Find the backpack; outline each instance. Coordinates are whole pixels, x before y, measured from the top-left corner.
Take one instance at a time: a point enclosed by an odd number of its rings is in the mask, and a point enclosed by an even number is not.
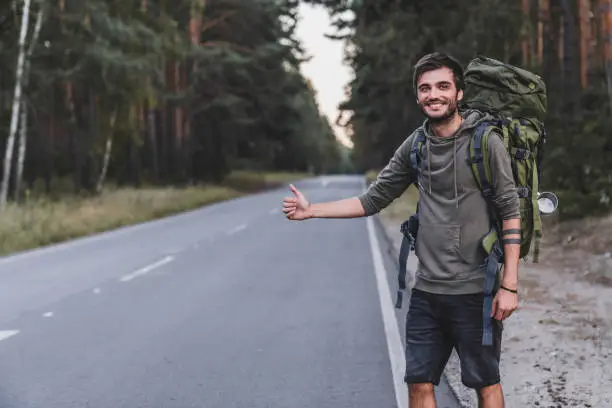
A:
[[[464,96],[459,109],[474,109],[492,114],[494,120],[480,123],[473,133],[469,148],[469,161],[477,182],[487,202],[492,221],[491,230],[482,240],[482,245],[487,255],[485,281],[485,307],[490,309],[499,266],[504,262],[503,246],[501,242],[501,221],[497,219],[491,200],[492,191],[486,146],[492,131],[496,131],[501,135],[510,157],[513,174],[518,191],[520,206],[520,258],[525,258],[533,247],[533,262],[538,262],[540,241],[542,236],[542,226],[538,204],[540,170],[546,134],[543,122],[547,111],[546,85],[539,75],[488,57],[478,56],[469,63],[464,73],[465,83]],[[400,226],[403,237],[400,253],[399,287],[396,308],[401,308],[402,293],[405,288],[406,260],[408,253],[414,249],[418,230],[418,203],[417,212]],[[420,154],[426,139],[423,129],[419,128],[413,138],[410,151],[410,165],[418,171]],[[482,344],[491,344],[490,322],[486,321]]]

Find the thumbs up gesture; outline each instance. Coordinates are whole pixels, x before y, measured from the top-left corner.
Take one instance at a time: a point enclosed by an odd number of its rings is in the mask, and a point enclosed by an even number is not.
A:
[[[283,211],[286,215],[288,219],[293,220],[304,220],[311,217],[309,211],[310,204],[302,192],[297,189],[293,184],[290,184],[290,189],[294,196],[289,196],[284,198],[283,205]]]

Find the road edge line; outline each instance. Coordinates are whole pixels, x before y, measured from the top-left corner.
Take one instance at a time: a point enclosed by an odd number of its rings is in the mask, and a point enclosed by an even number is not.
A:
[[[397,405],[400,408],[408,408],[408,399],[407,388],[404,382],[404,373],[405,357],[396,317],[394,312],[390,289],[379,243],[372,217],[368,216],[366,221],[375,275],[378,291],[381,310],[387,343],[387,346],[392,373]]]

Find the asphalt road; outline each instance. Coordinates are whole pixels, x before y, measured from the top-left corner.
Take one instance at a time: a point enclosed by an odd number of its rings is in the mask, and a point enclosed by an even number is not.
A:
[[[391,408],[406,404],[406,392],[401,380],[403,365],[403,326],[406,310],[393,310],[396,277],[395,260],[387,253],[388,245],[374,219],[287,221],[280,210],[285,188],[213,205],[196,211],[63,244],[0,259],[0,407],[7,408],[137,408],[142,407],[291,408]],[[295,184],[314,201],[337,199],[357,194],[364,188],[363,178],[342,176],[305,180]],[[440,408],[459,407],[445,383],[438,389]]]

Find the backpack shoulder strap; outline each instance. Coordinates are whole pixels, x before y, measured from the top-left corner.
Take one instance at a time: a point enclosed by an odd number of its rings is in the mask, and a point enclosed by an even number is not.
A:
[[[416,239],[418,231],[418,213],[419,205],[417,201],[416,212],[407,220],[403,222],[400,228],[403,237],[400,249],[399,258],[398,284],[397,297],[395,307],[401,310],[403,299],[403,293],[406,288],[407,265],[406,264],[409,253],[415,249]],[[426,138],[422,125],[411,135],[412,139],[410,143],[410,166],[418,173],[420,169],[422,150]]]
[[[417,172],[420,171],[421,156],[423,145],[425,142],[425,134],[422,126],[415,131],[410,147],[410,161],[412,168],[416,170]]]
[[[503,261],[503,248],[500,242],[499,225],[493,209],[492,200],[493,190],[487,150],[488,142],[490,136],[493,131],[500,131],[498,124],[494,123],[486,122],[478,125],[474,133],[470,142],[469,153],[470,163],[475,177],[487,202],[491,219],[491,228],[489,232],[482,240],[481,245],[488,255],[486,259],[484,291],[482,344],[486,346],[492,344],[492,339],[493,335],[490,314],[492,310],[493,294],[497,279],[499,268]]]
[[[477,126],[472,135],[469,150],[469,160],[476,180],[485,198],[489,199],[493,193],[492,189],[491,172],[489,164],[487,147],[489,138],[492,131],[499,130],[498,126],[494,123],[490,122],[483,122]]]

